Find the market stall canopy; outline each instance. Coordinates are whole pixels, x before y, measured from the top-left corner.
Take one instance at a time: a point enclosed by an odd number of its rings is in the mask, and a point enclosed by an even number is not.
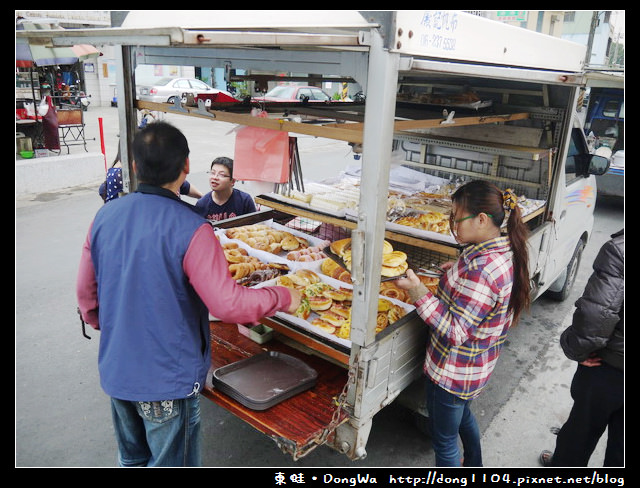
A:
[[[68,47],[58,46],[54,47],[45,45],[31,44],[27,39],[16,39],[16,67],[27,68],[37,66],[70,65],[80,61],[98,57],[102,53],[92,45],[88,44],[79,44]],[[16,24],[16,30],[39,30],[56,28],[47,23],[28,22],[24,20]]]
[[[25,68],[34,66],[70,65],[80,61],[97,57],[102,54],[94,47],[86,44],[76,45],[69,47],[51,47],[16,43],[16,67],[21,67]]]

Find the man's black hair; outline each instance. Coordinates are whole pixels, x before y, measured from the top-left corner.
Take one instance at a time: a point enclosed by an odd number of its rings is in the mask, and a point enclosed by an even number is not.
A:
[[[140,182],[160,186],[175,181],[183,170],[189,153],[189,148],[186,138],[179,129],[164,121],[150,123],[136,134],[132,147],[134,160],[136,165],[136,173]]]

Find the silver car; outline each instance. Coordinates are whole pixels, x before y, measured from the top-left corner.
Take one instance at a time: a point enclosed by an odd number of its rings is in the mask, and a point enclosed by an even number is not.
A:
[[[194,95],[213,95],[219,93],[226,95],[233,98],[233,95],[226,91],[217,89],[212,87],[200,80],[192,78],[176,78],[166,77],[160,79],[153,85],[149,86],[143,85],[137,86],[137,92],[139,100],[160,103],[174,103],[175,97],[182,98],[183,93],[189,93]]]

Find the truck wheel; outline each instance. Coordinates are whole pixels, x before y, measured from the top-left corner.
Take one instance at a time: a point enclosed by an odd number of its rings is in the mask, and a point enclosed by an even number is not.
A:
[[[558,291],[547,291],[547,295],[551,298],[558,301],[563,301],[568,297],[570,293],[576,278],[585,244],[581,238],[578,243],[571,259],[567,266],[565,282],[563,284],[562,288]]]
[[[413,412],[414,424],[418,431],[426,436],[431,437],[432,433],[431,428],[431,421],[430,417],[423,415],[418,412]]]

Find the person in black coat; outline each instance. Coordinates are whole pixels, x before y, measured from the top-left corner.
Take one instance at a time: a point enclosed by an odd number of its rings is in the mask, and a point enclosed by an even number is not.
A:
[[[571,393],[574,403],[568,419],[558,433],[554,452],[544,451],[539,455],[542,466],[569,467],[586,467],[592,454],[606,428],[608,428],[608,436],[604,462],[605,467],[624,467],[624,228],[602,246],[593,264],[594,272],[590,277],[581,298],[577,301],[572,323],[561,335],[560,342],[566,357],[579,363],[571,385]]]

